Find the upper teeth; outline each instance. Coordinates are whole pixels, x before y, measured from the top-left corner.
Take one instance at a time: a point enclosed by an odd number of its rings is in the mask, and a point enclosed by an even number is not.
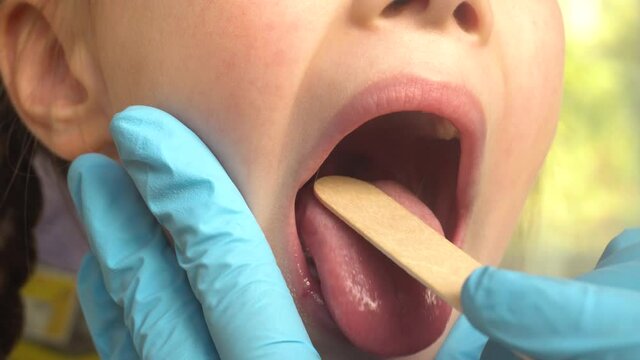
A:
[[[450,122],[443,119],[440,119],[434,122],[434,126],[432,130],[432,135],[436,138],[446,140],[450,140],[459,138],[459,132],[457,128]]]

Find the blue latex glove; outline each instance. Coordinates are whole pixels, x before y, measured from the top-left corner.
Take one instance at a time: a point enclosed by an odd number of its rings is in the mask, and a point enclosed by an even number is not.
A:
[[[438,355],[440,360],[457,359],[463,360],[480,359],[517,359],[512,351],[537,359],[640,359],[640,229],[626,231],[611,242],[598,262],[595,270],[574,280],[558,279],[528,275],[521,273],[485,267],[474,272],[465,283],[462,294],[462,304],[466,317],[462,317],[455,326]]]
[[[239,192],[205,144],[185,126],[168,114],[153,108],[133,107],[115,116],[110,128],[125,168],[100,155],[83,155],[71,165],[68,180],[73,199],[88,233],[92,254],[86,257],[78,277],[80,302],[98,351],[102,358],[199,359],[225,358],[230,359],[303,359],[319,357],[311,343],[267,241]],[[170,246],[163,232],[163,226],[172,235],[176,249]]]

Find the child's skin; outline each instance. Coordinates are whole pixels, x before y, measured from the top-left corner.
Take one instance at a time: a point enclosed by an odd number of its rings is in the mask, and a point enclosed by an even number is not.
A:
[[[478,20],[464,30],[452,14],[462,0],[413,0],[392,13],[382,12],[392,0],[334,0],[312,1],[291,0],[183,1],[168,0],[130,1],[6,0],[0,6],[0,70],[11,97],[23,120],[45,146],[68,161],[81,154],[98,151],[117,158],[107,127],[112,116],[130,104],[153,105],[170,112],[198,133],[216,154],[244,196],[263,229],[289,285],[294,288],[296,265],[288,252],[296,193],[308,177],[309,158],[314,156],[320,136],[331,126],[332,116],[358,92],[371,83],[404,74],[465,87],[478,98],[486,118],[486,134],[477,158],[479,171],[473,185],[473,204],[465,222],[464,249],[485,264],[498,264],[517,222],[519,212],[552,140],[560,104],[564,38],[559,8],[554,0],[467,0]],[[301,313],[316,347],[322,355],[357,354],[348,342],[325,331],[301,308]],[[49,45],[59,43],[67,57],[55,57]],[[436,343],[419,355],[432,357],[440,343]]]

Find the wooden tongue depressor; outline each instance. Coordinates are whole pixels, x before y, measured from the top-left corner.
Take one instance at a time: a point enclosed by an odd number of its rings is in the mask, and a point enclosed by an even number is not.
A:
[[[416,216],[385,193],[373,185],[361,180],[340,176],[329,176],[317,180],[313,186],[316,196],[322,204],[422,284],[432,289],[444,300],[461,312],[460,292],[466,279],[480,264],[426,224]]]

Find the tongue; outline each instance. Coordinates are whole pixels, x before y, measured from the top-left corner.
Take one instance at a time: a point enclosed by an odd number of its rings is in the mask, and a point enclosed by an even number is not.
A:
[[[319,203],[313,194],[311,185],[307,185],[300,193],[296,212],[298,229],[304,247],[315,263],[323,295],[330,313],[346,337],[360,349],[379,356],[398,356],[412,354],[433,344],[443,332],[451,311],[450,307],[440,299],[430,290],[420,284]],[[373,183],[438,232],[443,233],[441,225],[431,210],[413,194],[395,181],[378,181]]]

